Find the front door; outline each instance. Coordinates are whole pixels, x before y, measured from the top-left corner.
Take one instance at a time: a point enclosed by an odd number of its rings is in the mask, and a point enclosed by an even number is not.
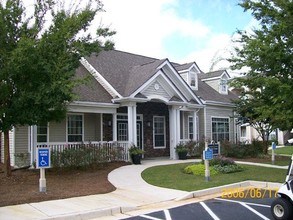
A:
[[[127,116],[125,115],[120,116],[120,118],[118,114],[117,121],[117,141],[123,142],[127,142],[128,140],[128,125]],[[140,148],[141,149],[143,149],[143,138],[142,136],[143,132],[142,121],[138,119],[142,118],[140,117],[138,117],[137,124],[137,141],[136,146]]]

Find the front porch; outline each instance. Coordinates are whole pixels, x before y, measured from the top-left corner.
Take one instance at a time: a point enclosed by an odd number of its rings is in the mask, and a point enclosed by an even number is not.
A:
[[[89,148],[101,153],[100,157],[105,161],[121,160],[126,161],[130,161],[129,157],[128,148],[133,144],[145,151],[144,158],[159,157],[167,157],[174,159],[178,159],[175,149],[177,144],[191,140],[198,141],[198,124],[197,109],[188,108],[183,106],[172,105],[168,105],[159,100],[141,103],[129,103],[125,106],[117,108],[113,108],[107,112],[86,112],[72,111],[68,113],[66,120],[59,123],[50,123],[47,125],[30,127],[30,132],[31,150],[36,147],[47,146],[51,147],[52,151],[60,152],[71,149],[80,149]],[[31,162],[33,163],[36,158],[34,149],[31,153]]]

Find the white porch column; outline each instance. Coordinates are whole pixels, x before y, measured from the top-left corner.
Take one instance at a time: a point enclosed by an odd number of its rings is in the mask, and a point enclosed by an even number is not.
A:
[[[112,129],[113,137],[113,141],[117,141],[117,113],[113,113],[115,114],[112,114],[112,119],[113,117],[112,122],[112,127],[113,131]]]
[[[31,158],[30,161],[32,166],[36,158],[35,154],[36,154],[37,138],[37,127],[35,124],[34,126],[30,126],[30,141]]]
[[[137,122],[136,109],[136,104],[134,103],[132,103],[127,106],[128,108],[128,140],[130,144],[137,144],[137,131],[136,126]]]
[[[193,135],[194,133],[193,138],[194,141],[198,141],[198,137],[197,130],[198,132],[197,123],[197,111],[194,111],[193,114]]]
[[[171,106],[169,109],[169,120],[170,126],[169,124],[170,132],[170,159],[178,159],[178,156],[175,149],[180,140],[180,110],[178,106]]]
[[[100,129],[101,127],[100,134],[100,141],[103,141],[103,113],[101,113],[100,116]]]

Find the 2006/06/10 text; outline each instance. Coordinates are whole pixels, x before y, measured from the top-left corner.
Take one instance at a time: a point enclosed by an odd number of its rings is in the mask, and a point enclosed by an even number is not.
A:
[[[277,196],[277,194],[278,188],[273,189],[267,188],[269,189],[250,188],[226,188],[222,190],[221,198],[227,198],[232,199],[230,198],[239,199],[243,199],[250,198],[255,199],[268,198],[266,197],[272,198],[276,198]]]

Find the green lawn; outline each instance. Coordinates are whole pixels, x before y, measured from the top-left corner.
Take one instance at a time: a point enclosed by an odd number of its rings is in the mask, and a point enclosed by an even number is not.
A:
[[[267,181],[272,182],[277,182],[281,183],[284,182],[286,175],[286,169],[269,168],[254,166],[242,165],[246,169],[241,172],[229,174],[219,174],[211,177],[211,182],[206,182],[204,177],[189,174],[185,174],[181,171],[189,164],[180,164],[160,166],[152,167],[147,169],[143,171],[142,176],[143,179],[150,184],[162,187],[175,189],[187,191],[193,191],[212,187],[224,185],[247,180]]]
[[[287,147],[278,148],[275,150],[275,154],[282,154],[291,156],[293,153],[293,146],[285,146]],[[271,154],[271,150],[269,150],[269,154]]]

